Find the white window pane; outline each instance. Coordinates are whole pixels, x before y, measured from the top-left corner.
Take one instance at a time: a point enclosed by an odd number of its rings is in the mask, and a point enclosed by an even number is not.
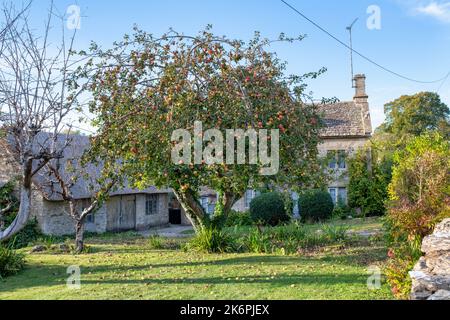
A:
[[[338,165],[340,169],[345,169],[346,167],[346,152],[344,150],[340,150],[338,153]]]
[[[336,188],[329,188],[329,192],[331,196],[333,203],[336,204],[337,200],[337,192]]]
[[[347,203],[347,189],[345,188],[339,188],[339,200],[343,202],[343,203]]]

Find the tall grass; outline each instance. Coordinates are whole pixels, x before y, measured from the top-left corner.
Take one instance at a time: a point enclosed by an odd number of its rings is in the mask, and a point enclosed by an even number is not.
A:
[[[274,254],[295,254],[304,249],[309,249],[338,244],[345,244],[349,240],[348,231],[348,227],[324,224],[316,228],[311,228],[310,226],[299,223],[292,223],[287,225],[274,227],[242,227],[226,228],[222,230],[211,228],[204,228],[189,242],[185,248],[199,251],[212,253],[235,252],[244,252]]]
[[[216,228],[211,228],[203,227],[191,241],[187,243],[186,248],[191,249],[198,251],[212,253],[220,253],[231,252],[235,250],[235,245],[233,237],[223,230],[220,230]]]
[[[295,254],[301,249],[311,248],[344,243],[348,240],[347,227],[338,226],[322,225],[320,230],[313,230],[302,225],[294,223],[289,225],[271,228],[265,228],[261,230],[257,228],[252,229],[248,234],[240,237],[237,241],[240,245],[242,251],[257,253],[266,253],[270,254],[274,253]]]
[[[14,275],[24,268],[25,262],[24,255],[15,251],[9,247],[6,247],[0,244],[0,279],[9,276]]]

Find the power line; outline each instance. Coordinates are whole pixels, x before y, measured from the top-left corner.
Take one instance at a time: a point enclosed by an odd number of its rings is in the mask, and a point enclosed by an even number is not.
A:
[[[450,76],[450,71],[440,85],[436,92],[437,93],[439,93],[442,88]]]
[[[441,82],[448,78],[449,74],[442,78],[437,80],[431,81],[423,81],[407,77],[402,75],[383,66],[371,59],[359,52],[355,50],[322,27],[318,24],[306,16],[301,12],[290,4],[284,0],[280,1],[290,8],[317,28],[351,51],[367,61],[387,72],[403,79],[413,82],[425,84],[429,84]]]

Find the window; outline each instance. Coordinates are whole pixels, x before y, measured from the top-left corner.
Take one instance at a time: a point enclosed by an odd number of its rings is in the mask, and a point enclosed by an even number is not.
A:
[[[214,200],[213,200],[208,196],[202,196],[200,202],[201,200],[201,205],[207,214],[213,214],[215,209],[215,205]]]
[[[343,150],[339,150],[338,153],[338,168],[341,169],[346,169],[346,152]]]
[[[300,214],[298,201],[299,197],[298,193],[294,192],[291,192],[291,198],[294,204],[293,210],[293,214],[295,218],[296,217]]]
[[[336,167],[336,152],[334,151],[328,151],[327,154],[327,156],[329,160],[329,168],[331,169],[335,169]]]
[[[337,188],[339,187],[333,187],[328,189],[331,196],[332,200],[335,205],[339,203],[339,201],[346,204],[347,202],[347,189],[343,187]]]
[[[332,169],[346,169],[346,151],[344,150],[340,150],[336,151],[329,151],[327,152],[327,156],[329,160],[329,168]]]
[[[247,190],[244,197],[245,202],[245,206],[246,208],[250,208],[250,204],[253,199],[257,197],[260,193],[260,192],[253,190]]]
[[[329,188],[329,192],[331,196],[333,203],[336,204],[337,196],[337,188]]]
[[[208,211],[208,197],[206,196],[202,197],[201,198],[201,205],[205,211]]]
[[[87,199],[83,200],[82,199],[81,206],[81,211],[83,211],[91,205],[91,201]],[[86,215],[86,223],[95,223],[95,215],[93,213]]]
[[[338,201],[341,201],[341,203],[346,204],[347,202],[347,189],[345,188],[339,188],[338,191]]]
[[[157,195],[147,195],[146,198],[146,215],[156,215],[157,213]]]
[[[213,214],[215,210],[215,204],[213,203],[209,203],[208,206],[207,213],[209,214]]]
[[[94,214],[88,214],[86,217],[86,222],[89,223],[95,223],[95,218]]]

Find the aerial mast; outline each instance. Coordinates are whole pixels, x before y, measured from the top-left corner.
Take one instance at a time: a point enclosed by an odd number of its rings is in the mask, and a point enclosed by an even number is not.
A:
[[[354,78],[353,59],[353,55],[352,36],[352,29],[354,25],[358,20],[358,18],[356,18],[351,24],[351,25],[346,28],[349,32],[350,40],[350,54],[351,72],[351,78],[352,88],[354,88],[355,87],[354,82]]]

